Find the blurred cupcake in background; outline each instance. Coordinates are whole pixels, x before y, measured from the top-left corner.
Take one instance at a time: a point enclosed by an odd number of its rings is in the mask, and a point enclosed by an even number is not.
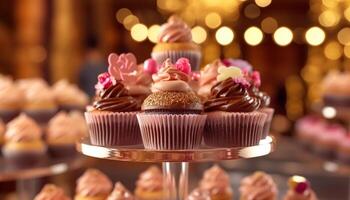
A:
[[[24,112],[33,119],[40,124],[46,124],[50,119],[50,118],[54,116],[58,109],[58,107],[55,101],[54,95],[51,89],[45,86],[41,85],[37,84],[39,85],[34,85],[24,90],[25,98],[25,103],[23,107],[23,112]]]
[[[104,174],[100,171],[96,169],[87,169],[84,174],[80,177],[78,178],[76,188],[76,193],[74,199],[75,200],[106,200],[106,199],[112,190],[113,185],[109,178]]]
[[[50,184],[46,184],[40,192],[34,198],[34,200],[71,200],[71,198],[65,195],[64,191],[62,188],[55,186],[57,185]]]
[[[16,118],[8,123],[6,127],[5,138],[5,143],[2,150],[4,156],[15,164],[19,166],[24,166],[31,165],[35,164],[38,160],[44,156],[46,152],[46,146],[42,138],[42,131],[39,126],[35,121],[23,113]]]
[[[4,122],[8,122],[17,116],[22,108],[24,101],[24,96],[20,89],[18,87],[12,80],[12,79],[8,77],[2,76],[0,79],[0,117]]]
[[[243,72],[252,72],[253,70],[253,69],[252,65],[248,62],[244,60],[240,59],[238,59],[226,58],[221,61],[224,65],[228,67],[233,66],[240,68]]]
[[[151,166],[145,171],[140,174],[139,178],[136,183],[135,195],[138,200],[163,200],[164,193],[163,192],[163,176],[161,170],[156,166]]]
[[[72,111],[68,113],[71,120],[74,124],[74,128],[75,128],[79,137],[79,138],[83,138],[87,136],[88,136],[88,129],[87,124],[84,117],[83,113],[82,113],[79,111]]]
[[[297,137],[302,144],[306,147],[310,148],[313,144],[315,141],[317,136],[324,130],[327,125],[327,124],[324,119],[320,118],[319,116],[309,115],[299,119],[298,120],[295,125],[295,129],[296,131]]]
[[[76,110],[85,111],[85,109],[89,102],[89,97],[81,90],[75,85],[74,84],[70,84],[67,80],[61,80],[57,82],[52,87],[55,99],[61,110],[67,111]]]
[[[277,192],[277,187],[271,176],[263,172],[255,172],[255,173],[251,175],[244,178],[241,182],[239,189],[241,195],[240,199],[243,200],[256,200],[260,199],[269,200],[276,200],[278,191]]]
[[[205,191],[209,193],[210,197],[211,200],[232,200],[233,196],[233,192],[230,183],[230,179],[228,174],[221,168],[217,165],[215,165],[209,169],[205,171],[202,180],[200,181],[199,188],[203,191]]]
[[[80,137],[76,123],[67,113],[61,111],[54,116],[49,122],[45,136],[46,141],[49,149],[49,153],[57,157],[61,157],[74,156],[76,152],[75,148],[75,144]]]
[[[208,64],[201,70],[200,75],[200,84],[199,82],[200,87],[197,93],[201,98],[205,100],[209,98],[211,91],[211,89],[217,82],[218,69],[220,66],[224,66],[224,65],[218,58],[216,61],[215,59],[212,63]]]
[[[209,194],[209,192],[202,190],[198,188],[195,189],[190,193],[186,199],[187,200],[212,200],[212,199]],[[223,198],[222,200],[224,200]]]
[[[189,59],[192,69],[192,71],[199,71],[201,58],[201,54],[200,47],[192,41],[191,28],[183,21],[178,16],[174,15],[169,18],[167,22],[161,26],[160,31],[158,37],[158,42],[153,49],[151,55],[159,64],[164,62],[168,58],[174,63],[179,59],[183,57]]]
[[[337,154],[337,158],[342,162],[345,163],[350,164],[350,133],[348,133],[346,137],[340,141],[336,150]]]
[[[0,118],[0,148],[1,148],[5,141],[5,134],[6,128],[4,123]]]
[[[24,92],[29,89],[33,87],[36,87],[49,89],[50,87],[46,81],[43,79],[38,77],[36,78],[30,78],[20,79],[16,81],[17,86]]]
[[[284,197],[283,200],[318,200],[317,196],[316,195],[312,189],[308,180],[305,178],[301,176],[291,176],[288,181],[289,189],[287,193]]]
[[[106,200],[136,200],[136,199],[129,190],[126,189],[124,185],[120,182],[117,182],[114,187],[113,191],[112,192],[108,197]]]

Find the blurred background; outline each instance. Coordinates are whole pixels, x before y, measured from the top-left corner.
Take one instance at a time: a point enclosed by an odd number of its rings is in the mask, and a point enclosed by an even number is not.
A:
[[[322,194],[321,199],[348,199],[348,179],[350,174],[346,164],[340,164],[332,159],[326,159],[307,150],[302,152],[294,139],[282,136],[294,134],[293,122],[310,113],[323,117],[317,106],[322,102],[321,83],[326,74],[333,70],[346,71],[350,70],[350,0],[178,0],[49,0],[0,0],[0,73],[14,77],[15,79],[40,77],[52,84],[64,78],[76,84],[90,96],[94,95],[93,87],[97,74],[107,69],[107,54],[112,53],[134,52],[139,63],[150,57],[150,53],[155,44],[160,25],[164,23],[170,15],[177,14],[191,26],[193,41],[200,44],[203,53],[202,66],[218,58],[241,58],[249,61],[262,75],[262,89],[271,95],[275,114],[272,129],[277,137],[282,137],[278,151],[267,158],[261,158],[238,162],[226,162],[222,164],[230,171],[233,179],[238,180],[244,174],[256,170],[264,170],[277,175],[277,180],[281,180],[282,190],[286,188],[285,180],[288,175],[297,174],[307,175],[315,182],[316,190]],[[137,174],[145,168],[144,164],[124,163],[90,160],[86,166],[103,166],[114,180],[124,179],[129,188],[133,188]],[[6,189],[4,184],[0,184],[0,189],[4,194],[15,191],[15,182],[8,182]],[[195,164],[193,176],[201,176],[201,171],[211,164]],[[347,128],[348,121],[331,119],[332,123],[338,123]],[[328,109],[327,116],[333,118],[333,112]],[[331,191],[326,188],[334,186]]]

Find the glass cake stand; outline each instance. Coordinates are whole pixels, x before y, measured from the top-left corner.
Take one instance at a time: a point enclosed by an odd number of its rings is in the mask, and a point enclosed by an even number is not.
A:
[[[77,144],[77,150],[85,155],[97,158],[133,162],[161,162],[163,167],[165,200],[183,200],[187,197],[188,191],[188,174],[189,162],[204,162],[213,161],[230,160],[252,158],[266,155],[275,150],[275,139],[269,135],[266,139],[260,141],[258,145],[246,147],[220,148],[216,148],[205,146],[201,146],[200,148],[191,150],[148,150],[141,146],[131,146],[109,147],[92,145],[88,139],[83,140]]]

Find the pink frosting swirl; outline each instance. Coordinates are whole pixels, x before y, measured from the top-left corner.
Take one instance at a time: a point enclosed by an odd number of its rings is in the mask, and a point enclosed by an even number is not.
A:
[[[163,176],[160,170],[157,166],[150,166],[145,172],[141,173],[137,182],[136,183],[137,188],[142,190],[145,191],[159,191],[163,189]]]
[[[277,195],[277,189],[276,185],[271,176],[267,175],[266,173],[260,172],[255,172],[253,175],[246,177],[241,181],[241,185],[239,189],[241,194],[241,197],[244,199],[256,200],[260,199],[269,200],[275,200]]]
[[[66,113],[65,112],[61,112],[57,114],[49,121],[48,126],[48,128],[46,137],[48,141],[58,141],[62,139],[65,141],[69,141],[69,142],[73,143],[79,139],[80,137],[77,126],[75,121],[72,120],[70,116]]]
[[[215,165],[203,173],[205,174],[199,184],[200,189],[207,191],[214,195],[222,193],[228,193],[226,192],[232,193],[232,190],[230,186],[230,182],[228,174],[221,168],[217,165]]]
[[[201,96],[206,97],[210,95],[211,88],[217,83],[218,69],[220,66],[224,66],[224,64],[218,59],[211,63],[206,65],[202,71],[200,72],[201,74],[200,82],[199,83],[200,87],[198,91],[198,94]]]
[[[11,121],[7,124],[5,135],[5,139],[8,143],[9,142],[30,141],[39,140],[41,139],[42,133],[41,129],[35,121],[24,114],[21,114],[21,115]]]
[[[106,195],[106,196],[111,192],[112,188],[112,183],[107,176],[100,171],[96,169],[88,169],[77,181],[76,194],[81,195],[79,196],[91,197],[98,196],[102,195],[102,196]]]
[[[158,40],[159,42],[168,43],[170,43],[191,42],[192,40],[191,30],[187,24],[177,16],[173,15],[168,19],[167,23],[163,24],[160,29],[160,32],[158,36]]]
[[[52,184],[48,184],[44,186],[44,187],[41,191],[34,199],[35,200],[72,200],[68,196],[67,197],[62,189]]]
[[[69,114],[70,119],[74,122],[75,126],[73,127],[76,129],[77,133],[80,137],[83,137],[87,135],[88,131],[88,129],[86,121],[84,116],[81,112],[77,111],[71,111]]]
[[[114,187],[114,188],[112,192],[108,197],[107,200],[135,200],[134,196],[133,196],[129,190],[127,190],[121,182],[117,182]]]

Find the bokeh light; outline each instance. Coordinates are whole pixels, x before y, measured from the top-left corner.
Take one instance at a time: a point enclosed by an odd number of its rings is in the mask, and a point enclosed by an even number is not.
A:
[[[341,46],[338,42],[334,41],[329,42],[327,45],[326,45],[324,49],[324,53],[327,58],[331,60],[336,60],[340,58],[342,54],[343,50]]]
[[[267,17],[261,22],[261,26],[262,30],[266,33],[272,33],[278,28],[278,24],[277,20],[272,17]]]
[[[244,38],[247,43],[252,46],[255,46],[261,43],[263,39],[263,34],[261,30],[257,27],[254,26],[247,29],[244,34]]]
[[[214,12],[210,12],[212,13],[207,14],[205,18],[205,24],[210,28],[214,29],[220,26],[222,21],[221,17],[218,13]]]
[[[322,12],[319,17],[319,22],[322,26],[326,27],[330,27],[334,26],[338,24],[340,20],[340,15],[336,12],[331,10],[327,10],[323,12]]]
[[[130,10],[126,8],[122,8],[118,10],[116,14],[116,18],[119,23],[123,23],[123,21],[127,16],[132,14]]]
[[[350,46],[345,46],[344,49],[344,55],[348,58],[350,58]]]
[[[285,46],[289,44],[290,44],[293,39],[293,34],[291,30],[289,28],[285,27],[280,27],[275,31],[273,36],[274,40],[277,44],[281,46]]]
[[[192,40],[196,43],[199,44],[203,43],[206,39],[207,38],[207,34],[206,30],[203,27],[199,26],[195,26],[197,27],[193,27],[191,31],[192,36]]]
[[[350,21],[350,7],[348,7],[344,12],[344,16],[346,19],[346,20]]]
[[[261,12],[259,7],[254,4],[250,4],[246,6],[244,10],[244,15],[248,18],[254,19],[255,18],[259,17]]]
[[[270,5],[272,1],[273,0],[255,0],[255,3],[260,7],[266,7]]]
[[[315,26],[308,29],[305,35],[305,38],[308,43],[313,46],[317,46],[323,43],[325,39],[326,36],[324,31],[319,27],[318,27]]]
[[[230,44],[233,40],[234,39],[234,35],[233,30],[226,26],[222,26],[224,27],[219,28],[216,32],[215,36],[218,43],[222,45],[226,45]]]
[[[149,27],[148,32],[148,38],[151,42],[156,43],[158,38],[158,35],[160,30],[160,26],[158,25],[153,25]]]
[[[143,24],[138,24],[134,25],[131,29],[131,36],[134,40],[139,42],[143,41],[147,38],[148,34],[148,30],[146,26]]]
[[[339,42],[344,45],[350,45],[350,28],[348,27],[342,29],[338,32],[337,37]]]
[[[139,19],[134,15],[129,15],[123,20],[123,24],[126,29],[129,30],[136,24],[139,23]]]

